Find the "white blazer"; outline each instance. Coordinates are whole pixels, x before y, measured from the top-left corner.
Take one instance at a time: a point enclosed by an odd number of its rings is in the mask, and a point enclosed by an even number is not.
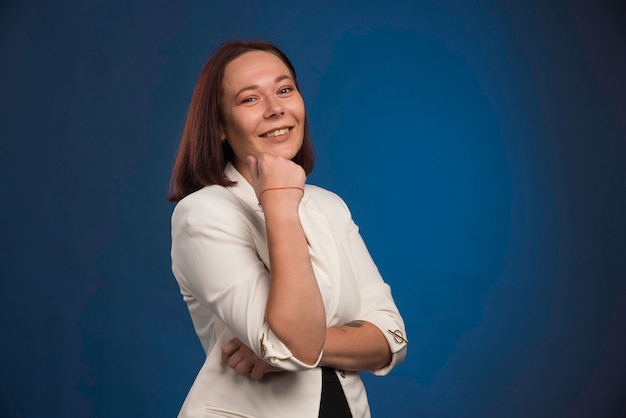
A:
[[[252,187],[232,165],[228,164],[226,170],[227,177],[238,182],[235,187],[209,186],[187,196],[178,203],[172,215],[172,268],[184,300],[187,304],[196,332],[206,353],[206,359],[179,413],[179,417],[246,417],[269,418],[318,417],[321,389],[321,368],[298,361],[270,329],[264,317],[270,277],[270,268],[264,217]],[[298,211],[309,245],[310,255],[325,307],[328,326],[342,325],[353,320],[364,320],[376,325],[385,336],[393,354],[389,365],[373,373],[385,375],[405,357],[407,341],[403,321],[392,298],[389,286],[383,281],[368,252],[346,205],[337,195],[315,186],[307,185]],[[258,382],[237,374],[221,361],[221,346],[234,337],[238,338],[259,356],[285,372],[271,373]],[[338,375],[354,418],[369,417],[370,413],[365,389],[358,372],[338,371]]]

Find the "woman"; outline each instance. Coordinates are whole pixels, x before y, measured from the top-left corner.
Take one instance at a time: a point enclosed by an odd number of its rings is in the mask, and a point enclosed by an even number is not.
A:
[[[207,357],[180,411],[180,417],[368,417],[370,412],[359,370],[369,370],[380,376],[389,372],[406,354],[405,328],[387,285],[383,282],[342,199],[330,192],[304,183],[314,164],[305,109],[292,64],[280,49],[263,41],[231,41],[221,46],[204,67],[194,92],[174,169],[169,199],[178,203],[172,216],[172,268]]]

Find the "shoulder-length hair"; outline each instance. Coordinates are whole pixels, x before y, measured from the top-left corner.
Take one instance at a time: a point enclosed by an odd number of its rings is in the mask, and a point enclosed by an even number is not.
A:
[[[227,163],[233,160],[234,154],[227,141],[221,141],[220,127],[224,120],[221,104],[223,92],[223,80],[225,69],[228,63],[247,52],[254,51],[265,51],[275,55],[289,68],[296,87],[300,91],[293,65],[284,53],[277,47],[267,42],[259,40],[247,41],[233,40],[222,44],[204,66],[194,90],[190,104],[169,187],[168,201],[177,202],[186,196],[206,186],[217,184],[226,187],[234,185],[225,175],[224,171]],[[302,166],[307,175],[313,170],[315,159],[307,116],[305,117],[303,143],[293,161]]]

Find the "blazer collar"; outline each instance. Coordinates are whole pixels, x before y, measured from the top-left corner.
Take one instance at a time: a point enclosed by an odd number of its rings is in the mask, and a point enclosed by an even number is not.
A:
[[[262,210],[259,206],[257,198],[253,188],[248,182],[234,166],[232,163],[228,162],[225,168],[225,174],[228,179],[236,182],[236,185],[229,187],[229,190],[248,205],[253,210],[257,212],[262,212]]]

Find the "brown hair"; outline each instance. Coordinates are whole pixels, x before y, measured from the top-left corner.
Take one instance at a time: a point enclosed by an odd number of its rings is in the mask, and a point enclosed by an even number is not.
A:
[[[168,201],[177,202],[191,193],[205,186],[217,184],[226,187],[234,185],[224,174],[226,163],[233,160],[233,152],[227,141],[220,141],[220,125],[224,120],[220,105],[223,92],[222,84],[226,65],[236,58],[250,51],[266,51],[279,57],[291,72],[296,88],[299,90],[294,67],[285,54],[277,47],[267,42],[258,40],[248,41],[232,40],[221,45],[205,65],[200,75],[192,96],[170,183]],[[313,170],[315,159],[309,129],[308,118],[305,118],[303,142],[293,161],[302,166],[307,175]]]

